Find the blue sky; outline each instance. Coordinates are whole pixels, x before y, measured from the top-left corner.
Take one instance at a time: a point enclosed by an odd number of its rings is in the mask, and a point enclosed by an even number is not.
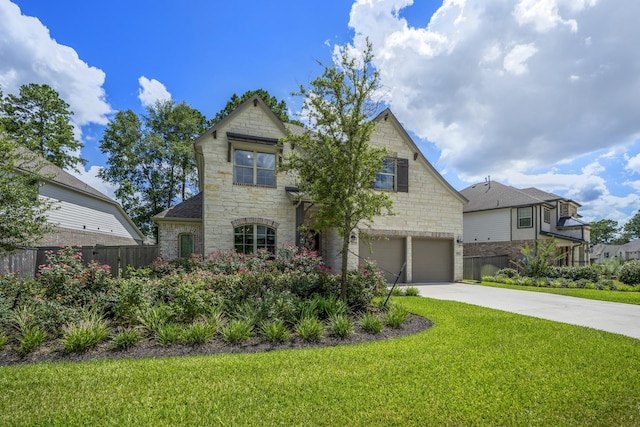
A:
[[[72,107],[77,134],[85,146],[81,155],[90,161],[81,178],[110,196],[114,191],[95,177],[107,159],[97,148],[105,125],[116,110],[131,109],[142,114],[145,103],[169,97],[189,104],[210,118],[222,109],[232,94],[262,88],[287,103],[295,115],[302,102],[289,94],[323,72],[317,61],[329,64],[335,49],[348,44],[360,48],[367,36],[374,44],[375,64],[382,76],[380,94],[431,162],[457,190],[488,177],[516,187],[537,187],[575,200],[583,205],[580,212],[587,220],[612,219],[625,223],[640,207],[640,53],[634,44],[640,39],[640,3],[636,0],[451,0],[439,1],[383,0],[331,0],[320,2],[239,0],[219,2],[201,0],[112,2],[19,0],[0,0],[0,86],[4,93],[16,93],[22,83],[49,83]]]

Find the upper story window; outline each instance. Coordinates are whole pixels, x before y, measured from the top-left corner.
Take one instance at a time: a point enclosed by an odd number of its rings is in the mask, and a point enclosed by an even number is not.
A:
[[[518,228],[531,228],[533,225],[533,208],[531,206],[527,207],[518,208]]]
[[[547,208],[544,208],[543,215],[543,219],[545,223],[550,224],[551,222],[551,210]]]
[[[383,163],[382,170],[375,175],[374,189],[387,191],[408,192],[408,159],[392,158],[384,158]]]
[[[385,158],[383,161],[383,166],[381,171],[375,175],[375,179],[374,188],[376,189],[383,190],[394,191],[396,187],[396,159],[390,158]]]
[[[234,149],[233,156],[234,165],[233,180],[234,184],[255,185],[259,186],[276,187],[275,171],[276,165],[276,153],[269,153],[239,149]]]

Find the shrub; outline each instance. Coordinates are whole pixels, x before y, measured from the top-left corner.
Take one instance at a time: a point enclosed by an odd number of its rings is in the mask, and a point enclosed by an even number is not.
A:
[[[21,335],[17,338],[20,345],[17,350],[20,355],[25,355],[35,350],[41,346],[47,336],[46,331],[37,325],[30,325],[21,331]]]
[[[67,352],[81,353],[93,348],[107,337],[109,333],[109,329],[106,322],[100,313],[96,311],[92,311],[87,313],[80,322],[68,324],[63,328],[62,344]]]
[[[163,346],[176,344],[179,340],[180,341],[183,335],[184,329],[181,325],[173,322],[169,322],[160,326],[155,333],[154,336],[156,343]]]
[[[408,296],[418,296],[419,294],[419,289],[416,287],[407,287],[405,290],[405,295]]]
[[[4,350],[9,341],[9,337],[2,331],[0,331],[0,351]]]
[[[213,338],[217,331],[217,328],[211,323],[200,320],[202,321],[197,321],[187,326],[183,332],[182,339],[185,344],[196,345],[202,345],[207,343]]]
[[[280,319],[275,319],[263,322],[261,326],[261,335],[269,341],[272,342],[281,342],[288,341],[290,337],[290,333],[284,321]]]
[[[345,315],[348,311],[348,307],[346,303],[336,295],[330,295],[325,297],[317,295],[312,299],[316,300],[316,306],[318,315],[321,320],[329,319],[333,316],[338,315]]]
[[[173,316],[171,308],[166,305],[157,305],[159,306],[148,307],[138,311],[136,318],[137,322],[142,328],[147,336],[155,336],[163,326],[172,320]]]
[[[37,280],[43,288],[45,298],[55,300],[65,305],[83,306],[97,303],[108,290],[112,284],[109,265],[101,265],[93,261],[85,267],[82,261],[82,255],[78,250],[69,247],[54,251],[46,251],[47,264],[40,266]]]
[[[385,317],[387,325],[393,328],[399,328],[405,322],[407,318],[409,313],[407,309],[403,306],[399,304],[394,304],[388,311]]]
[[[510,278],[516,278],[520,276],[517,270],[512,268],[502,268],[495,273],[495,276],[502,276]]]
[[[395,286],[397,287],[392,287],[391,291],[390,291],[392,296],[403,296],[404,294],[404,290],[400,287],[399,287]]]
[[[333,314],[329,319],[329,326],[330,333],[334,336],[341,338],[345,338],[352,334],[354,329],[352,320],[344,314]]]
[[[222,329],[222,336],[224,341],[229,344],[237,344],[250,339],[253,333],[253,323],[246,320],[235,319],[230,321],[228,325]]]
[[[377,334],[381,332],[383,328],[383,323],[379,316],[375,313],[371,312],[366,312],[361,320],[361,327],[367,332],[373,334]]]
[[[324,326],[320,320],[316,317],[303,317],[296,325],[295,330],[297,335],[302,339],[306,341],[319,341],[322,337],[324,333]]]
[[[115,285],[114,300],[112,304],[111,310],[115,319],[124,323],[130,325],[135,323],[137,313],[144,308],[147,302],[145,294],[148,283],[147,279],[132,278],[118,280]]]
[[[618,273],[618,280],[625,284],[630,285],[640,284],[640,260],[632,260],[626,262],[619,268]]]
[[[134,347],[140,341],[140,337],[138,333],[135,329],[124,329],[116,334],[112,339],[112,344],[115,349],[120,350],[125,350]]]

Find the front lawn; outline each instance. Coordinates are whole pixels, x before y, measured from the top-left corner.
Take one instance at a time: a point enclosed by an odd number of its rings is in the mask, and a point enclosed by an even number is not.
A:
[[[214,356],[26,365],[0,368],[0,425],[281,425],[348,426],[537,425],[602,425],[631,426],[640,424],[640,340],[603,332],[454,302],[412,297],[395,299],[413,312],[430,318],[436,326],[420,334],[399,339],[342,347]]]
[[[484,281],[478,284],[486,286],[501,288],[521,290],[548,293],[596,300],[625,303],[640,305],[640,292],[616,291],[606,290],[584,289],[557,288],[514,285]]]

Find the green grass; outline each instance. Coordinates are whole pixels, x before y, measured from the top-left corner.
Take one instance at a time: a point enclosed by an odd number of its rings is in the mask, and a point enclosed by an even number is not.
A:
[[[492,282],[481,282],[480,285],[501,288],[523,290],[537,292],[549,293],[576,297],[588,299],[616,302],[640,305],[640,292],[620,291],[585,289],[553,288],[529,286],[510,285]]]
[[[398,339],[346,346],[261,353],[136,360],[99,361],[86,363],[50,363],[0,368],[0,425],[128,425],[183,425],[444,426],[461,425],[522,426],[638,426],[640,421],[640,340],[603,332],[460,303],[403,296],[403,306],[434,321],[434,327],[422,333]]]

